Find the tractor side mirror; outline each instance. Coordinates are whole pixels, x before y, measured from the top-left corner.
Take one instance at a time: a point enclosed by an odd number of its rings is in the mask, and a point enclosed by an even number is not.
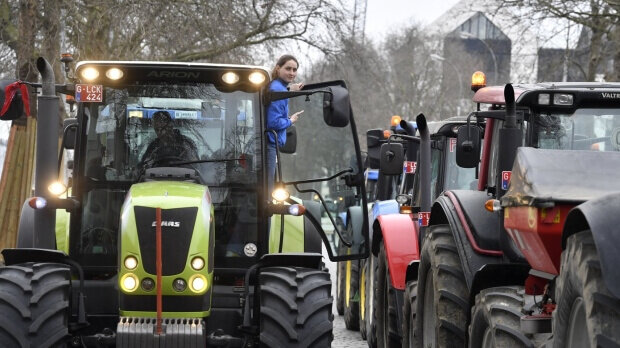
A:
[[[351,111],[350,104],[349,94],[346,88],[339,86],[331,86],[327,89],[332,93],[323,93],[323,114],[325,123],[332,127],[345,127],[349,124]]]
[[[380,152],[381,144],[385,142],[384,139],[384,134],[382,129],[372,129],[367,131],[366,135],[368,156],[368,164],[371,169],[378,169],[380,165]]]
[[[463,168],[474,168],[478,166],[480,160],[481,142],[481,132],[480,127],[474,124],[467,125],[463,125],[458,128],[456,150],[456,159],[457,165]]]
[[[403,166],[404,156],[403,145],[400,143],[389,143],[381,145],[380,162],[380,172],[385,175],[400,175],[403,171]]]
[[[281,147],[280,148],[280,152],[288,154],[292,154],[296,152],[297,138],[297,134],[296,129],[294,125],[292,125],[286,129],[286,143]]]
[[[382,129],[378,128],[376,129],[371,129],[367,131],[366,136],[367,142],[367,146],[368,148],[372,148],[379,147],[379,146],[384,138],[384,132]]]
[[[24,105],[22,97],[22,91],[19,89],[15,89],[11,88],[7,89],[8,86],[13,85],[17,81],[13,80],[0,80],[0,120],[4,121],[8,121],[12,120],[17,119],[24,114]],[[9,104],[5,106],[5,104],[9,99]]]
[[[75,148],[76,139],[77,131],[77,118],[67,118],[63,120],[63,145],[64,149],[71,150]]]

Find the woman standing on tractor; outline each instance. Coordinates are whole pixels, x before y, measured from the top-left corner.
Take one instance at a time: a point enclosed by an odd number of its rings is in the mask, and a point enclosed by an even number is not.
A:
[[[303,110],[296,112],[289,117],[288,112],[288,99],[284,99],[271,102],[267,109],[267,118],[266,125],[268,130],[267,137],[267,161],[268,191],[270,195],[273,190],[276,167],[276,141],[278,142],[278,146],[282,147],[286,142],[286,129],[296,122]],[[287,54],[280,57],[277,61],[272,73],[272,81],[269,86],[270,91],[278,92],[290,90],[291,91],[299,91],[304,87],[304,83],[292,83],[296,77],[299,64],[295,57]],[[274,130],[277,134],[277,140],[271,131]]]

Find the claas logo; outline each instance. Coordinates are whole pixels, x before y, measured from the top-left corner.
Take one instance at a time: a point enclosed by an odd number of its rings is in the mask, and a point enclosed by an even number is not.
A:
[[[180,222],[176,221],[162,221],[161,224],[162,227],[180,227]],[[157,223],[157,221],[153,221],[152,226],[152,227],[156,227]]]

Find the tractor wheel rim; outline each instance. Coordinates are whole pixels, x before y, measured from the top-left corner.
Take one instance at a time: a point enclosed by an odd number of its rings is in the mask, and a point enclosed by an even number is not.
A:
[[[349,307],[350,296],[350,292],[351,268],[351,261],[347,261],[346,263],[345,282],[345,307]]]
[[[589,336],[587,328],[587,324],[585,302],[582,297],[578,297],[573,303],[571,309],[568,328],[568,348],[589,346]]]
[[[424,308],[422,320],[423,322],[423,342],[422,346],[426,348],[434,348],[436,344],[435,329],[436,324],[435,315],[434,293],[433,276],[432,271],[429,269],[426,274],[423,304]]]
[[[370,290],[368,294],[368,304],[369,302],[368,311],[368,317],[372,328],[372,321],[375,319],[373,318],[374,312],[374,287],[373,289],[374,283],[374,263],[372,255],[370,255],[369,258],[369,275],[368,273],[369,279],[369,288]]]
[[[360,285],[359,283],[360,289],[360,317],[363,323],[365,320],[365,313],[366,289],[365,285],[366,275],[366,267],[362,267],[361,274]]]
[[[383,285],[382,285],[384,289],[383,294],[384,294],[383,303],[383,334],[384,342],[385,346],[388,346],[389,338],[389,287],[388,283],[390,278],[386,274],[385,281]],[[386,268],[386,273],[389,271]]]

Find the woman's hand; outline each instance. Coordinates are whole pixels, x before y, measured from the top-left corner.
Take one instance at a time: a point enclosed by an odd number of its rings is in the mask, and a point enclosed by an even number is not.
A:
[[[299,83],[290,84],[289,87],[289,91],[297,91],[301,90],[304,86],[303,82],[299,82]]]
[[[289,118],[293,124],[294,123],[298,120],[300,114],[301,114],[305,111],[303,110],[300,111],[295,113],[290,116]]]

